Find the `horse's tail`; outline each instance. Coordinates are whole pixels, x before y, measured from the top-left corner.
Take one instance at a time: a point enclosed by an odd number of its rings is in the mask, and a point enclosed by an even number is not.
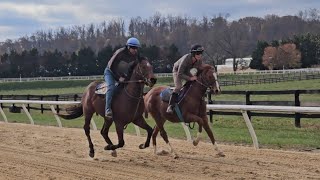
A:
[[[82,116],[83,115],[83,111],[82,104],[78,104],[78,105],[67,107],[66,110],[67,114],[59,114],[59,113],[57,114],[58,116],[63,118],[67,120],[74,119]]]

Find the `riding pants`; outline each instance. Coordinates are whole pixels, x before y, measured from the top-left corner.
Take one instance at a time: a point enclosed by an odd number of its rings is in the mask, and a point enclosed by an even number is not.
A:
[[[173,75],[173,77],[175,88],[173,92],[178,93],[179,93],[179,92],[182,87],[182,79],[179,77],[177,72],[174,72]]]
[[[111,111],[111,104],[113,95],[115,91],[115,87],[116,81],[114,78],[113,74],[109,68],[107,67],[104,72],[104,79],[106,83],[107,87],[106,98],[106,105],[105,110],[107,111]]]

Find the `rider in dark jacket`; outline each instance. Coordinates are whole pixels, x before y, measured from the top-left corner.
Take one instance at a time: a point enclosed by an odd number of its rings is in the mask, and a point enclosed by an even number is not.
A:
[[[138,48],[140,47],[140,43],[138,39],[133,37],[127,40],[126,46],[121,48],[116,51],[109,61],[107,66],[104,72],[104,78],[107,85],[106,100],[105,117],[110,118],[112,118],[112,114],[111,105],[112,97],[114,93],[115,87],[116,82],[123,82],[125,79],[130,78],[130,72],[133,67],[135,61],[136,62],[137,62],[139,57],[138,52]]]

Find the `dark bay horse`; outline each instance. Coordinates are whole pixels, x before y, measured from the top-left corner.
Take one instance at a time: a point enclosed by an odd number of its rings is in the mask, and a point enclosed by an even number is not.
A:
[[[205,93],[209,87],[210,91],[216,94],[220,92],[220,88],[217,79],[217,75],[214,68],[209,65],[203,65],[199,70],[197,76],[197,80],[192,82],[183,99],[179,102],[179,106],[184,120],[186,123],[195,122],[199,124],[199,130],[196,139],[192,142],[196,146],[199,142],[201,137],[202,127],[204,128],[208,135],[216,151],[218,156],[225,156],[223,152],[219,150],[212,132],[209,125],[206,110],[206,103],[204,99]],[[166,112],[167,107],[168,103],[162,101],[160,97],[160,93],[168,87],[160,86],[152,89],[146,94],[144,99],[146,107],[146,112],[150,113],[154,119],[156,123],[153,133],[152,137],[154,149],[155,154],[160,154],[157,151],[156,142],[156,138],[159,131],[160,131],[160,134],[169,147],[170,151],[175,158],[178,157],[172,148],[169,142],[167,134],[164,128],[164,123],[168,120],[174,123],[181,122],[176,114],[177,113],[171,114]]]
[[[88,140],[90,149],[89,154],[90,157],[94,157],[94,147],[90,135],[90,120],[95,112],[104,118],[104,122],[101,133],[107,144],[104,150],[113,150],[112,156],[116,156],[116,152],[115,149],[123,147],[125,143],[123,136],[125,126],[131,122],[147,131],[147,139],[145,143],[139,145],[140,150],[149,147],[153,130],[146,122],[143,116],[144,110],[143,91],[144,85],[151,87],[156,83],[156,79],[153,73],[153,68],[146,58],[145,58],[139,62],[137,62],[133,70],[131,78],[129,80],[122,83],[112,99],[112,104],[113,116],[111,121],[105,118],[105,96],[94,93],[99,82],[96,81],[89,84],[83,94],[80,106],[74,106],[67,108],[67,114],[57,114],[64,119],[73,119],[84,115],[85,119],[84,130]],[[118,144],[114,145],[113,144],[108,135],[109,129],[113,122],[115,123],[116,130],[118,138]]]

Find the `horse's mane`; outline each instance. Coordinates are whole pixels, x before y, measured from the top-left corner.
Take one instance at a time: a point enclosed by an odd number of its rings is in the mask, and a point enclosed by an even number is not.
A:
[[[130,80],[131,77],[133,72],[137,65],[143,61],[144,60],[148,61],[148,58],[144,56],[140,57],[138,57],[138,59],[134,61],[132,65],[129,67],[128,74],[129,76],[126,77],[126,80]]]
[[[214,69],[214,67],[208,64],[204,64],[200,66],[199,69],[198,75],[202,73],[202,72],[210,69]]]

